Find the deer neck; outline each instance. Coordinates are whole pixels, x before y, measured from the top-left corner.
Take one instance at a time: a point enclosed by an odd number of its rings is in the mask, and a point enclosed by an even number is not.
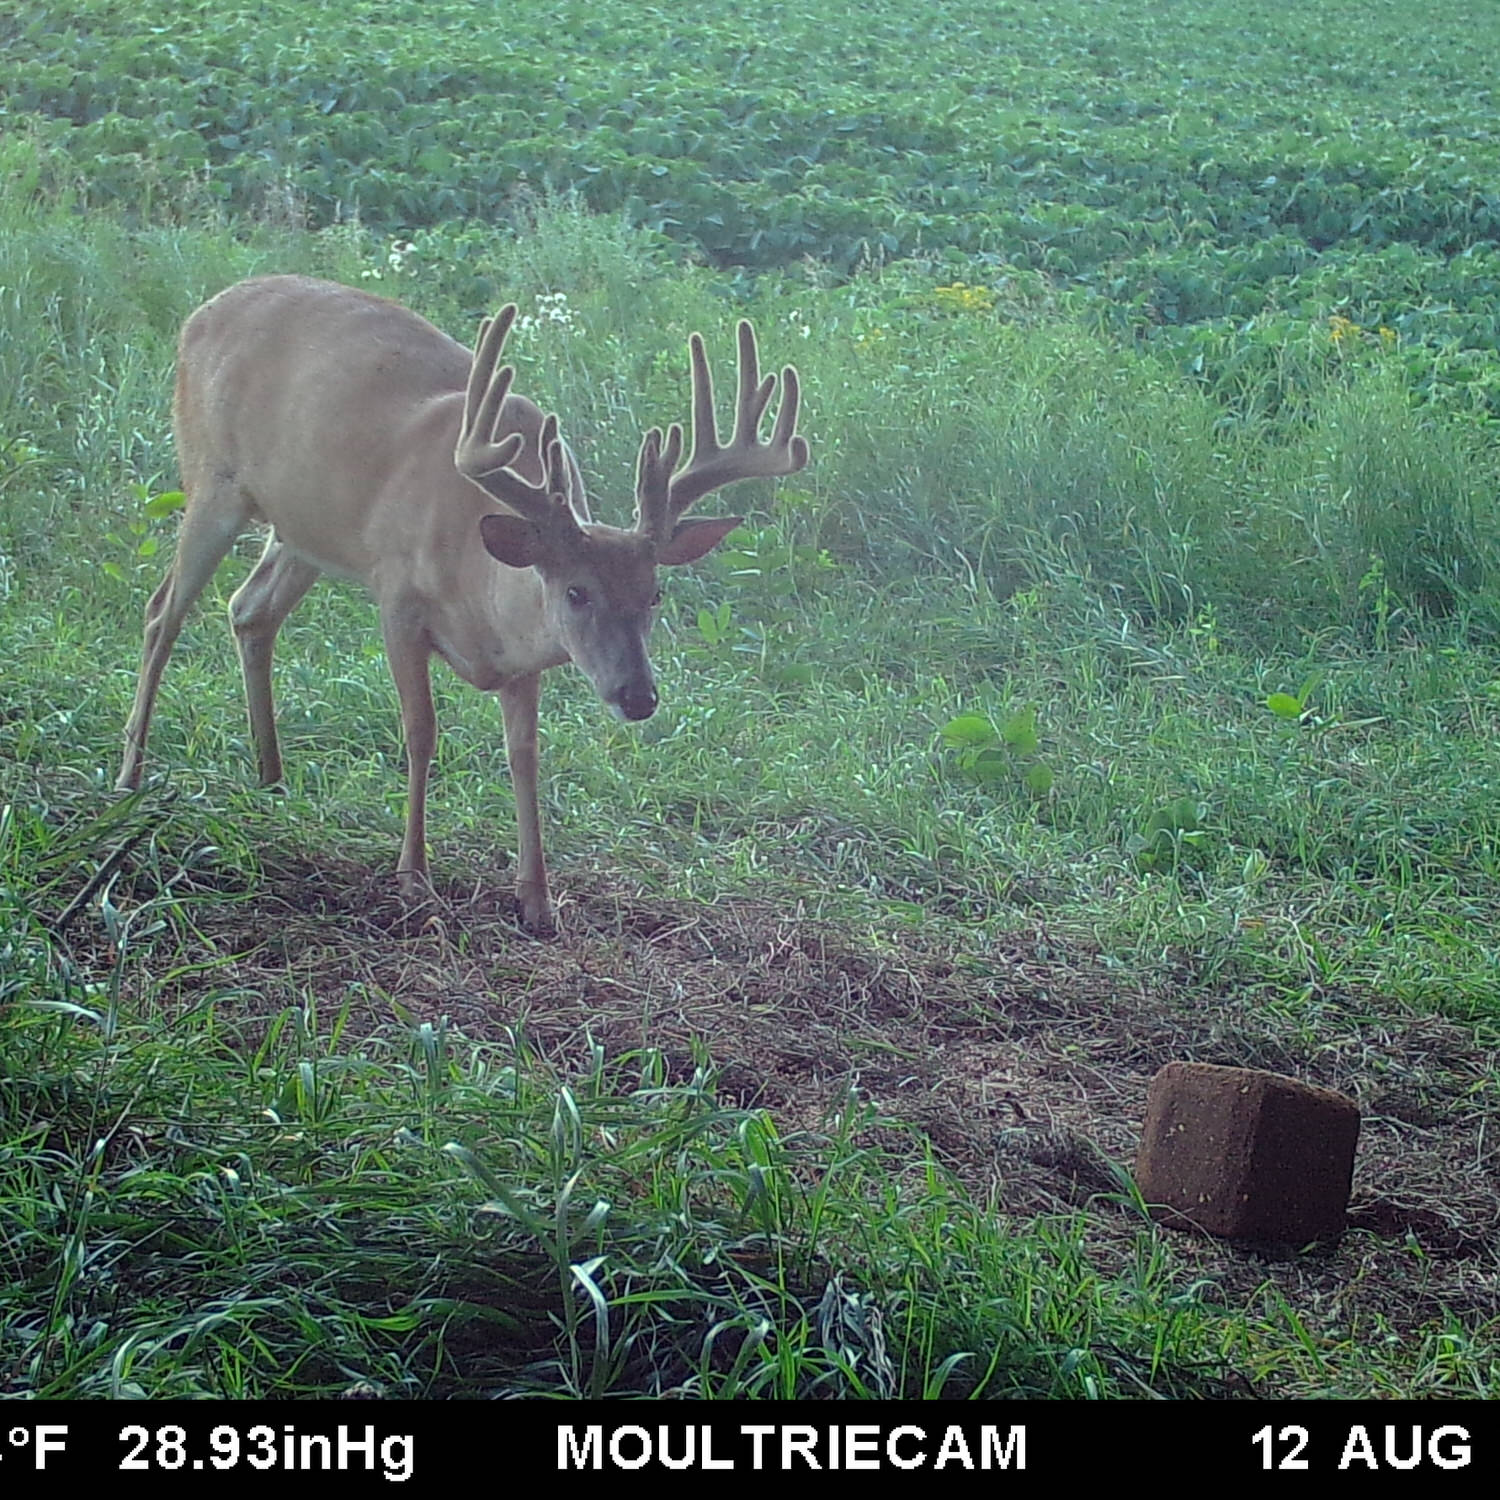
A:
[[[434,648],[462,679],[482,691],[496,691],[504,682],[566,663],[570,655],[550,627],[543,609],[541,580],[534,568],[512,569],[494,561],[478,547],[473,555],[465,555],[465,586],[454,590],[451,596],[434,599],[429,632]]]

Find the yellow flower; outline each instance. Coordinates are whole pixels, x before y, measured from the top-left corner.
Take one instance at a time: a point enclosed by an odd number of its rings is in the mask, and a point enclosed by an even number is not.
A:
[[[1347,340],[1357,337],[1360,331],[1357,325],[1347,318],[1336,314],[1330,316],[1328,320],[1330,337],[1335,346],[1340,346]]]
[[[1382,325],[1377,329],[1379,338],[1386,347],[1392,347],[1396,344],[1398,337],[1396,331],[1388,326]]]
[[[934,288],[932,294],[939,307],[950,312],[985,314],[994,310],[995,304],[995,295],[988,287],[972,286],[960,281]]]

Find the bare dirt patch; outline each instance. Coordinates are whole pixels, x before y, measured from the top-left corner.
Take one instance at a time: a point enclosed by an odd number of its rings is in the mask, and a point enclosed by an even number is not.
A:
[[[716,1061],[724,1102],[769,1109],[782,1130],[818,1129],[856,1083],[891,1123],[878,1142],[918,1163],[917,1128],[960,1179],[1015,1221],[1066,1211],[1087,1216],[1089,1252],[1104,1270],[1117,1268],[1141,1233],[1114,1165],[1131,1166],[1149,1078],[1172,1059],[1271,1069],[1350,1094],[1364,1112],[1348,1234],[1335,1251],[1298,1257],[1249,1251],[1181,1232],[1165,1236],[1185,1275],[1212,1277],[1231,1306],[1270,1281],[1314,1324],[1367,1328],[1375,1312],[1400,1331],[1449,1314],[1490,1318],[1500,1304],[1500,1153],[1485,1129],[1497,1059],[1456,1023],[1402,1014],[1376,997],[1331,993],[1293,1020],[1279,1018],[1253,993],[1197,981],[1187,964],[1131,971],[1038,925],[1000,937],[932,936],[911,928],[847,931],[752,898],[689,904],[566,873],[561,936],[539,942],[516,927],[508,892],[489,883],[443,887],[425,906],[407,906],[390,879],[360,867],[277,859],[252,896],[223,889],[192,903],[194,930],[212,964],[177,981],[182,1000],[233,985],[250,1023],[309,993],[331,1011],[356,996],[349,1023],[356,1035],[391,1025],[394,1001],[419,1020],[446,1017],[473,1038],[501,1039],[515,1025],[562,1078],[587,1067],[590,1037],[612,1055],[655,1047],[684,1078],[692,1074],[695,1042]]]

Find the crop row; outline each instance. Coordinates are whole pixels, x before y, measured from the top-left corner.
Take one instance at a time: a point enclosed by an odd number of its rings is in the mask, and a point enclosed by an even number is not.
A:
[[[769,269],[809,258],[843,271],[864,259],[918,255],[1034,270],[1098,294],[1138,336],[1248,318],[1306,301],[1309,286],[1342,310],[1452,351],[1494,351],[1500,274],[1500,141],[1486,82],[1500,46],[1500,19],[1448,0],[1335,0],[1311,9],[1201,0],[1168,8],[1063,0],[1043,8],[1000,0],[889,0],[877,10],[769,3],[742,15],[694,0],[655,10],[608,0],[505,6],[455,0],[358,0],[331,13],[296,0],[234,5],[25,0],[0,21],[0,126],[31,153],[0,150],[0,170],[35,184],[45,174],[85,203],[150,213],[188,196],[250,214],[291,198],[318,224],[357,212],[365,226],[393,236],[455,221],[496,222],[536,188],[564,192],[684,242],[717,263]]]
[[[1476,92],[1474,115],[1432,115],[1426,90],[1416,91],[1405,119],[1359,119],[1364,89],[1347,85],[1295,123],[1282,82],[1262,77],[1249,89],[1233,46],[1161,36],[1159,55],[1131,56],[1132,17],[1120,6],[1110,41],[1068,31],[1069,6],[1023,20],[1014,6],[890,4],[884,19],[859,16],[857,48],[837,7],[796,17],[773,5],[742,20],[690,3],[663,13],[606,3],[595,6],[351,5],[332,20],[288,0],[246,9],[29,0],[5,28],[0,90],[11,127],[32,116],[70,157],[93,202],[138,198],[146,162],[166,174],[203,174],[210,192],[247,207],[273,182],[290,181],[320,219],[356,204],[367,224],[397,230],[494,213],[519,181],[578,193],[594,208],[626,211],[724,261],[767,267],[810,254],[846,265],[868,246],[899,255],[922,249],[991,250],[1072,275],[1128,252],[1182,239],[1221,246],[1291,234],[1311,249],[1405,241],[1448,256],[1500,240],[1500,148]]]

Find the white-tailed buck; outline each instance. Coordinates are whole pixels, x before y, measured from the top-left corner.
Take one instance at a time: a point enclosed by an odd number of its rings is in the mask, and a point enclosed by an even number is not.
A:
[[[553,919],[536,801],[539,673],[572,659],[622,719],[647,719],[659,701],[645,647],[659,601],[656,567],[691,563],[719,544],[739,519],[682,519],[685,511],[710,492],[742,478],[788,475],[807,463],[808,443],[795,432],[800,389],[794,368],[782,370],[783,395],[769,442],[758,435],[777,380],[761,376],[750,323],[738,327],[738,397],[732,438],[719,444],[710,373],[700,335],[690,337],[692,451],[684,468],[681,426],[646,433],[637,460],[635,525],[629,530],[591,522],[579,469],[552,416],[510,390],[514,369],[496,367],[517,307],[482,323],[474,355],[407,308],[357,290],[302,277],[265,277],[234,285],[196,310],[180,333],[173,423],[187,505],[173,566],[147,606],[141,675],[127,727],[119,789],[137,789],[158,684],[187,612],[243,529],[260,522],[271,528],[264,554],[230,602],[262,783],[275,784],[282,774],[271,687],[272,648],[281,624],[322,571],[362,580],[374,595],[402,714],[408,758],[408,817],[398,869],[409,892],[427,876],[425,794],[436,738],[428,659],[436,652],[473,687],[499,692],[517,810],[519,907],[526,925],[546,929]]]

